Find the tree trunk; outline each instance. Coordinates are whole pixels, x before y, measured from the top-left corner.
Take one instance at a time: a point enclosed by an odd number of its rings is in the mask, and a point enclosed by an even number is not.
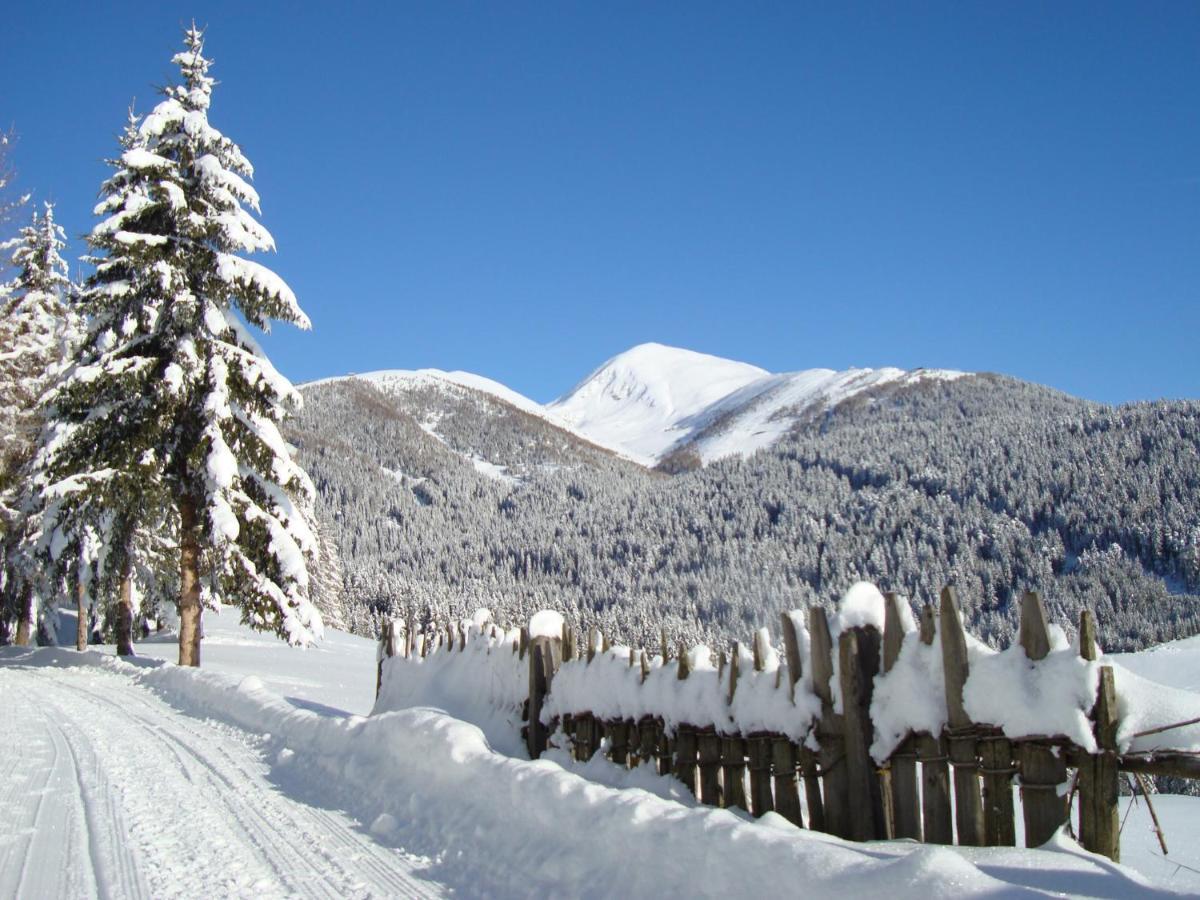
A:
[[[33,607],[32,586],[26,585],[21,588],[21,599],[18,614],[18,624],[14,643],[18,646],[30,646],[33,629]]]
[[[180,624],[179,643],[179,665],[199,667],[201,635],[200,629],[201,611],[199,584],[199,549],[196,532],[196,508],[194,500],[184,496],[179,502],[181,534],[180,539],[180,593],[178,608]]]
[[[86,599],[87,595],[86,586],[81,574],[77,581],[77,618],[76,647],[77,651],[84,651],[87,647],[88,626],[87,607]]]
[[[122,656],[134,656],[133,638],[132,576],[128,571],[123,571],[121,578],[116,623],[116,635],[117,655]]]

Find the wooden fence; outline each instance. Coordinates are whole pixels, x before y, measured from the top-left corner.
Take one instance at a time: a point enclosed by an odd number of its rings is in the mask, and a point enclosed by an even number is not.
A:
[[[591,661],[610,648],[594,628],[581,649],[578,632],[566,625],[558,637],[522,635],[512,650],[529,663],[524,735],[532,759],[545,752],[553,735],[563,734],[575,759],[586,760],[602,749],[617,766],[654,765],[660,774],[675,776],[706,805],[741,808],[758,817],[772,810],[799,826],[859,841],[904,838],[938,844],[1013,846],[1017,836],[1013,784],[1017,780],[1026,847],[1040,846],[1071,820],[1072,805],[1078,801],[1078,840],[1087,849],[1120,861],[1118,798],[1121,773],[1134,773],[1145,793],[1145,774],[1166,774],[1200,779],[1200,757],[1189,752],[1118,753],[1117,697],[1112,667],[1100,665],[1098,690],[1089,718],[1096,745],[1091,753],[1060,734],[1009,736],[994,724],[970,720],[962,694],[969,675],[967,643],[954,590],[946,588],[938,610],[926,605],[913,638],[931,646],[940,634],[947,724],[940,734],[909,733],[881,765],[869,753],[875,730],[870,713],[876,675],[896,665],[905,636],[902,597],[886,594],[884,630],[864,625],[843,630],[835,646],[824,609],[808,609],[808,665],[820,712],[804,741],[773,731],[744,732],[666,722],[666,715],[606,719],[577,708],[544,722],[542,712],[553,695],[554,679],[565,661]],[[434,641],[415,643],[411,627],[387,621],[381,641],[381,677],[383,657],[466,647],[467,628],[452,625]],[[1031,591],[1022,598],[1019,642],[1029,660],[1043,660],[1052,648],[1042,599]],[[727,686],[729,704],[735,699],[744,658],[761,672],[770,650],[760,630],[748,654],[739,643],[721,657],[719,683]],[[779,666],[776,688],[793,696],[803,674],[800,641],[792,615],[784,613],[781,624],[786,667]],[[1092,662],[1098,658],[1093,616],[1085,610],[1079,622],[1079,656]],[[673,660],[664,635],[659,666],[672,665],[679,681],[693,675],[682,647]],[[652,670],[647,652],[630,651],[629,666],[639,666],[643,685]],[[840,684],[840,703],[835,703],[833,687]],[[835,652],[840,678],[834,680]]]

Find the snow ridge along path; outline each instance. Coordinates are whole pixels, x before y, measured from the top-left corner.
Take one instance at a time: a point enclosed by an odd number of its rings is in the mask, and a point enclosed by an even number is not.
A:
[[[423,862],[380,844],[343,814],[294,800],[269,780],[264,736],[181,714],[127,674],[94,664],[67,668],[47,667],[43,658],[51,654],[60,665],[84,659],[71,651],[40,651],[36,665],[26,667],[9,655],[0,669],[0,694],[7,700],[8,720],[0,745],[0,897],[197,897],[201,896],[306,897],[423,897],[444,895],[442,886],[412,873]]]
[[[649,772],[620,773],[649,787],[611,788],[595,779],[613,766],[592,761],[584,779],[571,762],[512,758],[494,751],[479,728],[433,708],[400,709],[361,718],[321,704],[296,705],[268,689],[259,677],[182,668],[141,659],[132,664],[98,652],[0,649],[0,696],[10,698],[19,726],[0,731],[0,756],[8,774],[0,832],[0,896],[444,896],[660,897],[664,887],[684,895],[769,897],[787,885],[816,898],[887,894],[894,900],[971,896],[1171,896],[1131,871],[1085,853],[1065,838],[1042,851],[932,847],[903,842],[853,844],[795,828],[772,814],[755,823],[728,810],[700,807]]]

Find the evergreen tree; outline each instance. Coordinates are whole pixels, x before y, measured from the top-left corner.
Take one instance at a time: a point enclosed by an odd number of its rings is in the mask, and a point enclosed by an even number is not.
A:
[[[67,302],[71,286],[61,251],[65,244],[65,233],[54,221],[53,205],[46,203],[42,214],[34,210],[31,223],[20,230],[18,236],[0,245],[17,274],[2,291],[5,298],[0,311],[0,534],[4,547],[3,631],[14,614],[18,618],[17,643],[28,643],[32,624],[31,589],[20,573],[14,551],[22,520],[19,511],[19,473],[30,460],[41,421],[40,398],[62,370],[63,363],[78,335],[79,325]]]
[[[238,254],[274,250],[273,238],[246,210],[259,211],[258,197],[248,181],[253,168],[237,146],[207,122],[213,85],[198,29],[185,31],[185,49],[173,57],[183,77],[142,122],[131,122],[95,213],[103,217],[88,237],[96,270],[84,286],[83,305],[92,318],[83,353],[56,391],[36,464],[42,516],[32,542],[42,556],[57,563],[80,553],[89,530],[95,534],[100,581],[120,584],[120,596],[130,599],[135,571],[157,572],[155,553],[178,559],[179,664],[200,665],[201,609],[224,599],[240,606],[243,621],[302,645],[320,636],[322,621],[308,598],[308,563],[316,552],[310,480],[292,460],[278,427],[301,402],[298,393],[272,366],[239,317],[265,331],[272,319],[310,327],[290,288],[269,269]],[[159,536],[164,543],[152,548],[146,536]]]

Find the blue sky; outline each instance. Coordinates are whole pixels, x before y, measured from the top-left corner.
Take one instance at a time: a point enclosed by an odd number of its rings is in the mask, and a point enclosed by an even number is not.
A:
[[[17,3],[5,10],[0,38],[0,126],[16,129],[19,188],[58,202],[60,220],[74,236],[92,227],[91,206],[131,98],[146,112],[174,73],[169,63],[185,22],[204,25],[218,85],[210,118],[253,160],[266,223],[280,250],[269,262],[293,287],[315,323],[310,335],[282,327],[265,342],[278,367],[296,382],[351,371],[429,366],[483,373],[545,402],[615,353],[651,339],[750,362],[775,371],[858,365],[936,366],[1001,371],[1105,402],[1200,394],[1200,3],[514,3]]]

